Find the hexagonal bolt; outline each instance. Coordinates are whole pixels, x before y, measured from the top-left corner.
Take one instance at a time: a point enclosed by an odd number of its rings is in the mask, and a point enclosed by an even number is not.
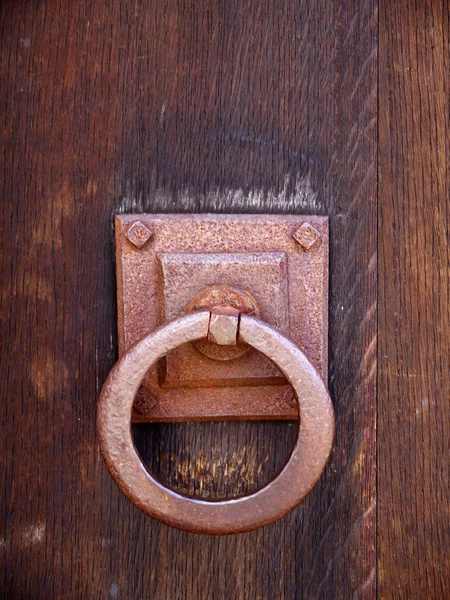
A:
[[[147,241],[151,238],[152,234],[151,230],[144,224],[141,221],[137,220],[129,227],[125,234],[125,236],[132,244],[138,248],[142,248]]]
[[[234,315],[216,314],[211,312],[208,334],[208,340],[219,345],[225,345],[227,346],[236,345],[237,342],[239,317]]]
[[[321,236],[320,232],[315,229],[310,223],[305,222],[294,232],[293,237],[304,249],[309,250],[317,241]]]

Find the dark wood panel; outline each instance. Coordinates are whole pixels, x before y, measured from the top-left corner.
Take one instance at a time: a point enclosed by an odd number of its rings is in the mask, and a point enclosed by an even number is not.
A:
[[[0,583],[6,598],[298,598],[373,598],[375,594],[375,428],[376,172],[375,168],[377,19],[375,1],[301,2],[133,1],[22,2],[2,3],[2,87],[4,143],[1,256],[4,281],[2,300],[2,420],[5,434],[0,442],[4,479],[0,552],[6,557]],[[324,478],[302,507],[275,524],[253,533],[219,538],[197,536],[173,530],[144,517],[121,496],[103,466],[95,439],[95,399],[116,355],[112,214],[148,211],[276,212],[329,214],[331,231],[330,300],[330,387],[338,416],[335,451]],[[141,427],[137,434],[140,448],[165,482],[205,495],[245,491],[263,483],[281,466],[293,441],[293,427],[286,423],[210,424]]]
[[[449,22],[450,6],[448,0],[440,2],[383,1],[380,16],[379,193],[380,209],[379,234],[380,264],[379,295],[379,477],[379,594],[381,598],[439,600],[450,597],[449,520],[449,466],[448,441],[450,433],[449,344],[449,170]]]

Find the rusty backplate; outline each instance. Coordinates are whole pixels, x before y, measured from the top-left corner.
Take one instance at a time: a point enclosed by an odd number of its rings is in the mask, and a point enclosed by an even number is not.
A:
[[[269,215],[161,215],[140,214],[116,216],[116,241],[119,347],[120,356],[136,342],[167,321],[195,309],[227,305],[256,316],[290,339],[304,352],[326,383],[327,371],[328,247],[328,221],[326,217]],[[135,401],[133,418],[134,422],[269,419],[297,419],[296,404],[292,390],[280,372],[266,357],[242,344],[233,347],[218,346],[207,340],[180,346],[149,371]]]

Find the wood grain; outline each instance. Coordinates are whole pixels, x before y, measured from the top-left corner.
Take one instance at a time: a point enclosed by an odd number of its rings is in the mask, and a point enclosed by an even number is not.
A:
[[[375,598],[375,520],[376,116],[377,13],[375,0],[329,2],[173,0],[155,2],[93,0],[30,2],[19,0],[2,4],[1,104],[3,111],[3,197],[1,218],[2,302],[1,451],[2,485],[0,588],[5,598],[150,598],[161,599]],[[247,534],[218,538],[197,536],[169,529],[141,515],[121,496],[103,466],[95,438],[95,409],[99,390],[117,356],[112,218],[115,213],[147,211],[279,212],[329,214],[331,231],[330,296],[330,387],[337,410],[337,435],[332,460],[318,487],[300,508],[270,527]],[[295,428],[284,422],[142,426],[136,433],[139,449],[162,479],[179,489],[205,495],[241,493],[260,485],[279,469],[292,446]]]
[[[380,212],[379,229],[380,270],[379,275],[379,351],[378,450],[379,472],[378,479],[379,511],[378,516],[379,598],[440,600],[450,597],[450,575],[449,464],[448,441],[450,435],[449,340],[449,153],[449,24],[450,2],[416,2],[402,0],[398,2],[381,2],[380,24],[379,201]]]

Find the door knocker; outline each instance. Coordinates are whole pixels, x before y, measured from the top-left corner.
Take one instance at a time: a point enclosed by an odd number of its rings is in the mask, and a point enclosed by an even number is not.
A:
[[[111,475],[127,498],[145,513],[166,524],[197,533],[226,534],[248,531],[275,521],[299,504],[316,484],[328,460],[334,437],[334,411],[323,377],[326,373],[327,293],[328,246],[327,221],[325,217],[194,215],[128,215],[116,218],[120,359],[111,371],[103,387],[98,405],[97,428],[101,451]],[[210,501],[184,496],[162,485],[147,470],[136,451],[131,434],[131,421],[220,420],[222,419],[299,419],[297,438],[287,464],[271,482],[252,494],[231,499]],[[207,364],[208,387],[198,384],[203,364]],[[248,397],[249,402],[236,403],[233,393],[238,387],[240,399]]]

